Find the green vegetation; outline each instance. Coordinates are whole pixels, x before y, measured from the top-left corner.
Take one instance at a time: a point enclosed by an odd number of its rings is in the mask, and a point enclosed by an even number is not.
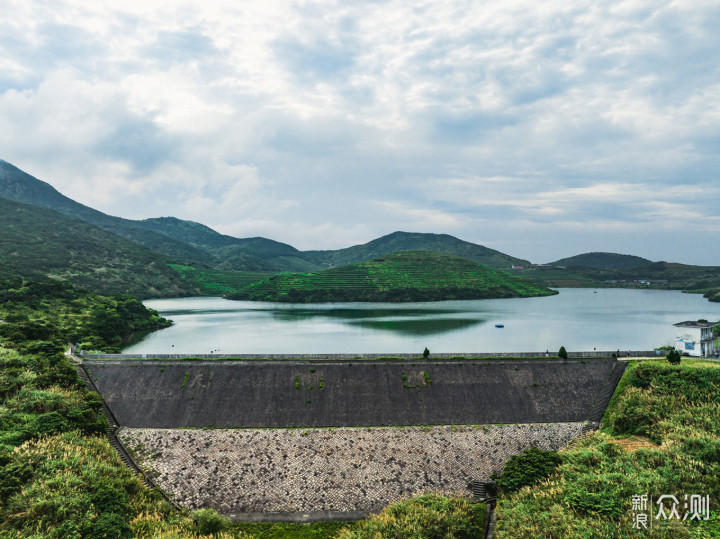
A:
[[[675,365],[680,364],[681,360],[681,356],[679,352],[674,349],[670,351],[667,353],[666,358],[670,364]]]
[[[338,267],[383,257],[394,253],[417,250],[428,251],[461,257],[478,262],[496,269],[509,269],[512,264],[529,265],[528,261],[516,258],[486,247],[461,240],[452,236],[444,234],[411,233],[398,231],[376,239],[367,243],[333,251],[306,251],[301,253],[302,256],[324,268]]]
[[[98,295],[77,288],[65,281],[50,281],[39,283],[10,280],[0,282],[0,320],[4,321],[0,326],[0,337],[6,344],[22,350],[51,353],[58,349],[62,350],[66,343],[80,343],[82,348],[112,352],[119,351],[118,345],[137,332],[148,331],[170,326],[171,322],[159,316],[157,312],[147,308],[137,300],[127,295],[108,297]]]
[[[231,531],[234,532],[246,532],[251,534],[255,539],[330,539],[335,538],[341,529],[353,529],[354,523],[340,522],[317,522],[313,523],[244,523],[234,524]]]
[[[198,289],[202,295],[217,296],[236,291],[252,283],[261,281],[276,272],[258,271],[222,271],[175,264],[171,264],[170,267],[179,274],[187,283],[190,288]]]
[[[499,499],[497,510],[497,537],[654,537],[717,537],[720,533],[720,517],[718,513],[720,496],[720,405],[718,398],[720,383],[720,366],[713,363],[689,361],[680,366],[655,361],[630,364],[605,415],[606,429],[576,442],[571,448],[560,452],[561,463],[554,473],[537,485],[524,487],[508,497]],[[670,525],[654,522],[653,529],[637,532],[632,527],[632,496],[644,494],[657,498],[662,495],[675,495],[682,503],[685,494],[709,495],[712,513],[710,520],[674,521]]]
[[[564,346],[561,346],[561,347],[558,352],[558,357],[563,359],[567,359],[568,358],[568,354]]]
[[[229,519],[220,515],[212,509],[201,509],[196,511],[192,515],[193,519],[197,524],[200,533],[204,535],[210,535],[219,533],[229,528],[232,524]]]
[[[48,184],[31,176],[3,160],[0,160],[0,197],[31,205],[38,208],[52,210],[62,214],[72,221],[89,224],[127,240],[137,248],[145,247],[154,251],[157,259],[158,253],[174,259],[202,265],[207,263],[207,255],[203,250],[141,226],[142,221],[133,221],[108,215],[83,205],[63,195]]]
[[[504,496],[516,491],[523,487],[534,485],[550,476],[562,460],[556,451],[549,451],[538,448],[531,448],[518,455],[514,455],[506,462],[502,472],[497,478],[497,482],[500,493]]]
[[[406,539],[443,538],[466,539],[475,539],[482,536],[485,516],[485,504],[472,504],[463,498],[447,497],[435,495],[425,495],[414,499],[390,505],[378,515],[372,516],[350,528],[343,529],[338,535],[338,539],[368,539],[383,538]]]
[[[70,537],[108,538],[139,537],[194,537],[197,530],[192,520],[185,515],[179,514],[156,493],[147,489],[121,461],[102,434],[107,428],[100,396],[85,390],[74,368],[61,351],[30,352],[28,346],[12,349],[7,342],[0,349],[0,534],[4,537],[43,537],[63,539]]]
[[[720,287],[715,288],[711,289],[704,293],[704,297],[708,298],[710,302],[720,302]]]
[[[655,288],[681,290],[702,293],[711,300],[720,300],[720,266],[696,266],[663,262],[654,262],[645,265],[620,269],[601,269],[589,267],[567,267],[567,269],[551,268],[538,268],[532,271],[526,271],[521,274],[530,279],[535,280],[548,286],[565,287],[608,287],[631,288]],[[639,283],[642,281],[653,281],[652,284]]]
[[[652,263],[652,261],[637,256],[603,252],[591,252],[559,260],[550,264],[553,266],[563,266],[569,268],[591,268],[603,270],[618,270],[629,269],[647,265]]]
[[[395,302],[498,298],[549,295],[555,292],[525,280],[463,258],[423,251],[408,251],[391,255],[384,258],[311,274],[281,274],[247,286],[242,291],[225,296],[231,299],[296,302],[380,301]]]
[[[31,280],[43,280],[48,278],[65,279],[79,286],[104,294],[129,293],[137,297],[169,297],[186,296],[197,291],[168,266],[169,259],[133,242],[74,218],[46,209],[0,198],[0,228],[3,232],[0,242],[0,275],[15,276]]]

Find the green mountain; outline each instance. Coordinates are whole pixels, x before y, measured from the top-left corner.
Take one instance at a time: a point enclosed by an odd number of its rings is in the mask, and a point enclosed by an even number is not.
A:
[[[226,296],[231,299],[263,301],[308,303],[321,302],[383,301],[392,302],[427,301],[521,297],[550,295],[556,292],[535,283],[460,257],[426,251],[405,251],[372,260],[310,274],[280,274],[247,286],[240,291]]]
[[[131,220],[110,216],[76,202],[63,195],[51,186],[0,159],[0,197],[48,208],[82,220],[134,241],[183,263],[226,271],[247,271],[260,272],[283,271],[310,272],[369,260],[396,252],[410,250],[424,250],[460,256],[500,269],[505,269],[514,264],[529,265],[528,261],[509,256],[498,251],[444,234],[395,232],[364,244],[337,250],[311,251],[300,251],[290,245],[261,237],[239,238],[221,234],[203,224],[171,217]]]
[[[49,209],[0,198],[0,274],[5,278],[12,276],[32,280],[42,280],[48,278],[66,279],[74,284],[93,291],[107,294],[128,293],[141,298],[186,296],[198,292],[167,265],[170,259],[134,242],[80,220]]]
[[[531,264],[526,260],[518,259],[489,248],[462,240],[446,234],[412,233],[398,231],[371,241],[365,244],[337,250],[323,251],[306,251],[302,254],[319,265],[326,267],[337,267],[373,259],[397,252],[413,250],[431,251],[461,257],[478,262],[497,269],[508,269],[513,264],[526,265]]]
[[[549,264],[553,266],[564,266],[570,268],[574,268],[578,267],[585,268],[590,268],[602,270],[622,270],[640,267],[652,263],[652,261],[638,256],[603,252],[592,252],[565,258]]]
[[[0,160],[0,197],[50,209],[81,220],[141,244],[153,250],[178,260],[198,264],[208,264],[209,260],[206,252],[187,243],[139,226],[138,222],[108,215],[83,205],[61,194],[50,185],[26,173],[5,161]]]

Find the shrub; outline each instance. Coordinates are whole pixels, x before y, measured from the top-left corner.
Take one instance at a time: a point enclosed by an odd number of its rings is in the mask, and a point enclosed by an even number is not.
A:
[[[378,515],[373,515],[353,528],[345,528],[337,535],[338,539],[369,539],[391,537],[395,539],[455,538],[460,539],[468,539],[482,536],[485,508],[484,504],[472,504],[465,499],[435,495],[426,495],[390,505]]]
[[[561,463],[561,458],[556,451],[548,451],[538,448],[531,448],[520,454],[512,456],[506,463],[502,473],[497,478],[498,487],[502,492],[507,493],[514,492],[525,486],[531,485],[535,484],[548,477],[557,467]]]
[[[566,350],[564,346],[561,346],[558,352],[558,357],[559,357],[563,359],[567,359],[568,357],[567,351]]]
[[[115,513],[102,513],[93,524],[91,530],[86,536],[91,539],[123,539],[131,537],[131,531],[130,524],[125,516]]]
[[[424,358],[428,358],[430,354],[430,352],[428,348],[426,347],[423,352],[423,356]]]
[[[192,516],[197,524],[199,533],[202,535],[206,535],[218,533],[230,526],[230,520],[214,511],[213,509],[201,509],[194,512]]]
[[[673,349],[666,355],[666,358],[670,364],[675,365],[676,365],[680,364],[681,360],[681,356],[679,352],[677,350]]]

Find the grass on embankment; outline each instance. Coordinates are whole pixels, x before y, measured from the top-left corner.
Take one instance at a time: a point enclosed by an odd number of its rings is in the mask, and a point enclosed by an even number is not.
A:
[[[515,494],[500,498],[497,509],[497,537],[661,537],[716,537],[720,535],[720,516],[718,512],[720,496],[720,364],[690,360],[677,367],[662,361],[647,361],[629,366],[604,417],[606,428],[583,439],[561,453],[562,463],[552,476],[538,485],[525,487]],[[669,525],[655,525],[651,530],[633,530],[632,496],[646,494],[655,500],[662,495],[674,495],[683,503],[685,494],[710,495],[712,515],[709,521],[674,521]],[[633,451],[624,449],[633,445],[625,443],[628,436],[634,436],[633,444],[642,448]]]

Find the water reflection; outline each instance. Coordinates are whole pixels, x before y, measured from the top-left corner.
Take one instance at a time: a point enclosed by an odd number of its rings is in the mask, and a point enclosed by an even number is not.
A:
[[[475,319],[464,319],[420,318],[422,319],[406,320],[401,319],[387,320],[363,320],[350,322],[351,324],[359,327],[392,332],[404,335],[419,336],[432,335],[436,335],[469,328],[473,326],[485,323],[485,320]]]

